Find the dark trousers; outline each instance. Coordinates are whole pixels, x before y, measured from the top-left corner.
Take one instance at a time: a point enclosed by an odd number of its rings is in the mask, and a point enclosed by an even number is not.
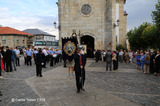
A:
[[[76,84],[77,90],[83,89],[82,88],[82,82],[84,87],[85,77],[85,70],[84,72],[83,70],[81,74],[81,71],[76,71],[75,72],[76,77],[75,75],[76,80]],[[82,74],[82,76],[80,75]]]
[[[48,64],[50,56],[48,54],[46,57],[46,61]]]
[[[57,55],[56,59],[55,57],[55,62],[58,63],[59,61],[59,55]]]
[[[33,54],[34,61],[35,63],[36,55],[36,54]]]
[[[65,59],[64,61],[64,66],[65,68],[67,63]]]
[[[27,57],[24,57],[24,64],[27,65]]]
[[[100,57],[98,56],[96,56],[96,62],[98,62]]]
[[[1,67],[0,65],[0,76],[2,76],[2,72]]]
[[[59,63],[58,62],[58,56],[54,58],[55,60],[55,64]]]
[[[61,63],[62,61],[62,54],[59,54],[59,59]]]
[[[118,69],[118,64],[119,60],[117,60],[115,66],[116,64],[115,69]]]
[[[150,72],[152,75],[155,71],[155,64],[154,63],[150,63]]]
[[[54,60],[53,56],[50,56],[50,66],[53,66],[53,60]]]
[[[158,64],[156,64],[156,72],[159,73],[160,73],[160,65]]]
[[[20,61],[19,60],[21,59],[17,58],[16,59],[16,66],[20,65]]]
[[[27,64],[28,66],[30,62],[30,67],[32,65],[31,56],[27,56]]]
[[[36,65],[36,75],[39,76],[39,75],[42,76],[42,65],[38,63]]]
[[[116,70],[116,62],[117,61],[113,60],[113,70]]]
[[[44,63],[43,67],[46,67],[46,62],[47,56],[45,56],[43,61]]]
[[[108,64],[110,68],[110,72],[112,69],[112,62],[110,61],[111,62],[106,62],[106,71],[108,71]]]
[[[6,60],[6,71],[9,72],[10,71],[11,72],[12,71],[12,67],[11,60]]]

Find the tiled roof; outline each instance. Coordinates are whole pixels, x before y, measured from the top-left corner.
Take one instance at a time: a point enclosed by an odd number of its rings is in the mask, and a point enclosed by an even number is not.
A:
[[[11,35],[11,34],[22,35],[34,36],[34,35],[21,31],[8,27],[0,27],[0,35],[4,34],[5,36],[5,34],[8,35],[8,34]]]
[[[54,36],[56,35],[52,35],[39,29],[27,29],[22,31],[25,31],[23,32],[29,33],[35,35],[49,35]]]

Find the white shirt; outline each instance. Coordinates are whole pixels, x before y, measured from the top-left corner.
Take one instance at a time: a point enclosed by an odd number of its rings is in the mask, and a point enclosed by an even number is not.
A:
[[[81,50],[81,54],[84,54],[84,52],[85,51]]]
[[[123,51],[122,52],[121,50],[120,55],[123,55]]]
[[[106,53],[105,51],[103,54],[104,58],[106,54]]]
[[[13,50],[16,52],[16,55],[19,55],[20,53],[19,49],[17,49]]]
[[[44,49],[42,50],[45,56],[49,55],[48,54],[46,50]]]

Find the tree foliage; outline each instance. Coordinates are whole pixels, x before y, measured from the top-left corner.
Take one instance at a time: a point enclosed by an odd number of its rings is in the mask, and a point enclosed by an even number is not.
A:
[[[143,24],[138,27],[139,28],[134,28],[134,29],[129,31],[127,34],[128,39],[132,50],[141,49],[146,49],[148,45],[147,46],[147,42],[146,42],[142,33],[143,33],[144,29],[146,29],[148,25],[151,25],[148,23],[143,23]]]
[[[158,26],[156,27],[160,28],[160,0],[157,1],[159,2],[155,5],[156,9],[155,11],[152,11],[152,16],[153,22]]]
[[[120,45],[116,45],[116,50],[118,50],[118,51],[122,49],[123,50],[127,50],[121,43]]]
[[[159,49],[160,47],[160,0],[157,1],[159,2],[155,5],[156,9],[156,10],[152,12],[152,17],[154,24],[148,23],[144,23],[137,28],[135,28],[129,31],[127,34],[128,39],[132,50],[143,49],[151,48],[154,49]]]

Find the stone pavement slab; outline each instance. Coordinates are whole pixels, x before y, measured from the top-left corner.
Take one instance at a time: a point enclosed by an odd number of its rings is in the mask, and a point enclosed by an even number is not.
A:
[[[69,77],[67,73],[67,69],[62,67],[57,67],[59,68],[56,68],[47,72],[43,73],[43,78],[32,77],[25,80],[27,83],[29,85],[38,93],[40,97],[45,98],[48,105],[51,106],[137,106],[141,104],[135,103],[130,101],[119,97],[105,91],[105,90],[89,85],[85,84],[85,90],[87,91],[84,91],[79,94],[76,93],[75,80],[76,79],[72,76],[73,77]]]
[[[0,79],[0,91],[2,91],[3,95],[0,99],[2,99],[2,102],[0,102],[0,106],[135,106],[139,105],[146,106],[160,106],[160,77],[156,77],[153,75],[149,75],[141,74],[143,73],[135,68],[137,67],[133,64],[119,63],[119,69],[114,71],[110,71],[106,72],[105,69],[105,62],[101,62],[95,63],[95,61],[91,59],[88,59],[86,67],[86,78],[85,87],[86,91],[82,92],[79,94],[76,93],[75,77],[69,77],[68,74],[67,68],[63,68],[61,63],[56,65],[55,67],[49,67],[47,63],[47,69],[43,69],[43,78],[36,77],[35,71],[35,67],[34,63],[32,67],[23,65],[23,58],[21,61],[21,67],[17,67],[17,71],[12,72],[3,74],[4,79]],[[32,101],[22,101],[28,99],[33,99]],[[38,99],[35,102],[34,99]],[[14,102],[13,100],[14,97]]]

